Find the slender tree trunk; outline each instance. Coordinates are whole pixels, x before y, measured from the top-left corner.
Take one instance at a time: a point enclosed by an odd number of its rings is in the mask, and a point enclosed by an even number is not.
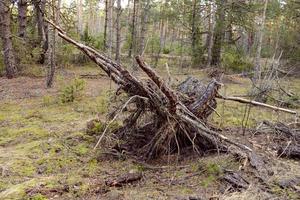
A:
[[[114,0],[109,0],[108,17],[109,34],[108,37],[109,52],[109,56],[112,57],[113,45],[113,10]]]
[[[209,30],[207,37],[207,66],[205,67],[210,67],[212,59],[212,51],[213,43],[214,27],[214,16],[213,7],[210,3],[209,6],[209,11],[208,13],[210,14],[209,19],[209,24],[208,22]]]
[[[193,0],[192,18],[191,25],[192,31],[191,29],[192,33],[192,46],[193,54],[195,53],[196,41],[197,37],[196,39],[196,15],[197,9],[196,11],[197,7],[197,0]]]
[[[145,39],[147,31],[148,21],[150,6],[150,0],[146,0],[146,2],[143,2],[142,6],[141,17],[141,25],[140,38],[139,55],[142,55],[144,50],[145,50]]]
[[[215,28],[214,31],[214,38],[212,50],[212,58],[211,65],[218,66],[220,66],[221,62],[221,54],[222,44],[224,39],[225,29],[225,5],[223,5],[227,3],[227,0],[218,0],[217,3],[216,22]]]
[[[139,0],[133,0],[133,12],[132,16],[131,33],[131,38],[130,45],[128,53],[128,57],[132,57],[132,55],[135,50],[136,42],[135,43],[136,39],[136,18],[137,2]]]
[[[164,45],[163,42],[164,44],[164,37],[163,39],[164,31],[164,21],[165,20],[161,19],[160,30],[160,39],[159,48],[156,56],[155,59],[154,67],[156,68],[158,64],[159,59],[162,49]]]
[[[162,1],[162,5],[160,9],[160,39],[159,48],[156,56],[155,59],[154,67],[157,67],[160,55],[162,50],[163,50],[164,42],[165,42],[164,39],[164,25],[165,27],[164,20],[164,16],[163,18],[164,13],[164,9],[166,1]]]
[[[117,15],[116,24],[117,22],[116,27],[116,45],[115,60],[118,62],[120,62],[121,44],[121,24],[120,24],[122,8],[121,5],[121,0],[117,0]]]
[[[24,38],[26,37],[26,33],[27,17],[27,0],[19,0],[18,3],[18,21],[19,25],[18,32],[19,37]]]
[[[34,0],[34,3],[36,14],[38,29],[38,37],[39,35],[38,41],[41,45],[42,51],[40,55],[39,62],[40,64],[44,64],[45,62],[46,54],[48,47],[48,33],[47,35],[48,30],[48,26],[47,25],[44,21],[44,17],[46,4],[46,0]]]
[[[2,41],[2,46],[4,54],[4,61],[6,72],[6,74],[7,78],[11,78],[15,77],[17,73],[17,69],[15,59],[12,42],[12,36],[10,28],[11,18],[11,14],[10,9],[9,7],[11,3],[10,0],[4,0],[0,1],[0,34]]]
[[[61,8],[62,0],[57,0],[57,4],[56,15],[56,24],[60,25],[61,24],[61,20],[60,16],[61,12]],[[62,42],[62,38],[58,37],[56,39],[56,48],[57,50],[59,46]],[[56,32],[56,36],[58,36],[57,34]]]
[[[107,38],[108,21],[108,14],[109,4],[109,0],[105,0],[105,15],[104,30],[104,35],[103,40],[104,50],[106,51],[108,47]]]
[[[258,35],[258,39],[256,55],[255,60],[254,77],[254,83],[256,83],[256,85],[261,78],[261,67],[260,63],[261,53],[263,37],[263,33],[265,24],[266,13],[268,2],[268,0],[265,0],[264,4],[264,8],[263,13],[261,18],[261,22],[259,26]]]
[[[84,30],[83,21],[83,5],[82,0],[77,0],[77,25],[78,32],[81,36],[82,35]]]
[[[52,87],[55,73],[56,63],[56,59],[55,55],[56,55],[55,49],[56,45],[56,29],[53,27],[51,27],[48,32],[48,40],[47,59],[48,70],[47,74],[46,85],[47,88],[51,88]],[[50,8],[50,12],[52,12],[53,17],[53,21],[56,25],[58,21],[60,1],[61,0],[55,1],[57,0],[52,0],[52,7]]]

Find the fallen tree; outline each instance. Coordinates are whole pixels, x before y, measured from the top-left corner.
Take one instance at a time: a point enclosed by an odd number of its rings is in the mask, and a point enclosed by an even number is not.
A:
[[[122,127],[116,130],[114,134],[120,142],[114,146],[114,150],[123,151],[143,159],[150,159],[162,154],[176,153],[181,154],[183,149],[192,149],[198,153],[215,150],[227,150],[228,143],[248,152],[253,152],[250,148],[242,144],[236,142],[217,132],[212,130],[206,125],[206,121],[209,115],[214,112],[217,105],[216,98],[250,104],[257,106],[261,106],[280,111],[296,114],[294,111],[236,97],[223,97],[217,93],[222,85],[214,77],[207,85],[197,79],[192,77],[188,78],[177,87],[177,90],[171,89],[160,76],[139,56],[136,57],[136,61],[140,69],[148,76],[148,80],[142,80],[137,77],[132,75],[125,67],[90,47],[76,41],[71,38],[60,28],[48,20],[58,31],[58,35],[66,41],[72,44],[84,53],[102,69],[119,87],[117,91],[122,91],[126,93],[128,97],[127,101],[119,111],[115,112],[112,120],[108,125],[129,105],[132,107],[131,112],[124,121]],[[105,135],[107,130],[107,126],[97,142],[96,149]]]
[[[148,76],[148,79],[143,81],[132,75],[125,67],[93,49],[72,39],[60,28],[48,20],[58,31],[58,35],[66,41],[72,44],[84,53],[102,69],[119,87],[118,91],[123,91],[128,94],[128,99],[124,107],[130,104],[134,109],[124,121],[123,126],[115,132],[115,136],[123,143],[113,148],[124,151],[144,159],[150,159],[162,154],[176,153],[181,154],[182,149],[190,148],[199,153],[209,150],[226,150],[229,143],[247,151],[252,151],[249,147],[238,143],[217,132],[210,129],[205,123],[208,116],[213,112],[216,107],[216,96],[221,85],[217,80],[213,79],[206,85],[200,82],[195,83],[195,79],[189,78],[179,86],[177,90],[170,88],[158,74],[150,67],[146,64],[140,56],[135,57],[139,68]],[[99,145],[106,131],[104,131],[95,147]]]

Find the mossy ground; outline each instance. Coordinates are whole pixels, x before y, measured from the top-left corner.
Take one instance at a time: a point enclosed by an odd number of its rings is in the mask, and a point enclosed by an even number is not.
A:
[[[96,140],[95,136],[88,135],[85,130],[87,121],[97,116],[104,120],[110,104],[110,90],[115,88],[107,77],[100,80],[87,80],[86,89],[81,97],[70,103],[61,103],[59,97],[59,90],[69,81],[59,78],[61,73],[71,74],[68,79],[72,79],[74,74],[89,73],[98,73],[97,68],[89,67],[87,71],[76,68],[71,68],[66,72],[59,72],[55,88],[50,90],[43,89],[43,79],[26,79],[33,87],[17,90],[15,95],[5,91],[0,104],[0,199],[95,199],[99,198],[104,199],[172,199],[176,197],[199,196],[207,197],[217,193],[221,184],[219,180],[223,168],[237,170],[240,164],[230,155],[214,155],[201,158],[185,159],[179,162],[172,158],[161,159],[170,161],[163,164],[170,166],[159,172],[146,169],[140,165],[127,160],[120,160],[103,158],[104,147],[93,151]],[[218,112],[221,116],[213,115],[211,121],[222,127],[240,127],[245,110],[245,105],[229,102],[219,101]],[[127,186],[123,188],[106,188],[104,180],[130,171],[140,171],[144,173],[146,178],[134,186]],[[251,108],[248,124],[250,128],[265,119],[290,120],[291,116],[287,114],[280,114],[260,108]],[[229,95],[245,94],[251,84],[243,78],[239,84],[227,84],[221,93]],[[299,80],[293,80],[292,90],[299,93]],[[296,194],[274,187],[274,192],[279,193],[289,192],[290,197]],[[201,72],[194,70],[191,74],[201,77],[206,76]],[[24,82],[17,80],[14,87],[24,87]],[[105,191],[109,191],[104,194],[92,188],[99,187]],[[184,178],[196,172],[202,172],[186,180]],[[181,80],[187,75],[176,75],[176,80]],[[187,166],[182,169],[175,166],[183,163]],[[9,92],[10,82],[3,88]],[[158,69],[163,73],[165,69]],[[175,72],[171,68],[171,73]],[[20,80],[25,80],[22,76]]]

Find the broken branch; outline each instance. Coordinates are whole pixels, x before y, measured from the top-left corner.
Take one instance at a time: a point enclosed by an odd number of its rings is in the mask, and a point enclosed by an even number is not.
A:
[[[255,101],[242,98],[238,97],[226,97],[219,95],[218,94],[217,98],[221,98],[220,99],[233,101],[245,104],[252,104],[250,105],[264,107],[277,111],[280,111],[292,114],[297,115],[297,112],[292,110],[287,109],[275,106],[274,106],[267,104]]]

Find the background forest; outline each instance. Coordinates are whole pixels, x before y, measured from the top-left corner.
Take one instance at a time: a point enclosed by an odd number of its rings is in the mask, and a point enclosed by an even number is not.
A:
[[[130,63],[130,58],[136,55],[144,55],[153,67],[162,66],[167,62],[173,68],[184,68],[188,67],[201,68],[212,66],[217,66],[229,73],[234,72],[248,72],[254,69],[258,59],[277,57],[282,53],[281,58],[285,66],[290,67],[299,60],[299,7],[299,3],[295,0],[246,1],[242,0],[235,1],[225,0],[227,1],[169,0],[160,1],[142,0],[124,1],[120,0],[110,1],[87,0],[69,1],[48,1],[44,0],[38,1],[14,1],[4,0],[1,6],[2,26],[2,50],[11,49],[6,54],[2,54],[0,72],[10,77],[29,68],[34,64],[46,64],[52,62],[59,68],[63,68],[73,64],[78,65],[87,63],[88,59],[74,48],[60,39],[52,33],[52,27],[42,20],[46,17],[60,26],[69,34],[75,38],[103,52],[118,61]],[[11,61],[4,61],[4,57]]]

